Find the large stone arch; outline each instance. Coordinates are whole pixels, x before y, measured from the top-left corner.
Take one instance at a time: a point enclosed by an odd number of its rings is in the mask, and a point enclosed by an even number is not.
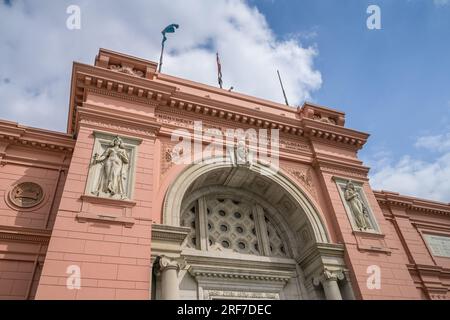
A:
[[[272,168],[258,163],[254,163],[247,169],[262,175],[274,183],[280,186],[284,191],[292,196],[298,206],[302,208],[312,230],[315,242],[320,243],[330,243],[330,235],[318,208],[312,202],[301,188],[296,184],[280,169],[276,170]],[[177,227],[180,226],[181,205],[186,192],[193,182],[203,175],[214,170],[233,167],[230,163],[217,162],[219,163],[199,164],[194,164],[186,168],[171,184],[168,189],[164,199],[163,210],[163,224]]]
[[[234,297],[256,298],[291,299],[351,299],[353,295],[344,258],[344,249],[342,245],[332,243],[322,212],[311,197],[281,169],[270,167],[258,162],[240,165],[219,161],[190,165],[183,169],[167,188],[163,201],[162,224],[152,224],[152,252],[156,270],[171,279],[167,281],[160,277],[160,298],[166,299],[177,298],[179,294],[187,294],[193,299],[192,292],[197,292],[197,299],[224,298],[228,294]],[[253,209],[259,223],[255,233],[265,249],[248,250],[248,243],[256,243],[251,239],[239,250],[236,246],[241,240],[232,243],[232,247],[218,245],[230,235],[225,228],[223,234],[217,233],[218,224],[227,224],[222,219],[211,223],[211,234],[208,233],[209,219],[217,219],[217,204],[220,198],[230,211],[222,216],[227,217],[235,210],[232,199],[227,195],[240,196],[237,200],[245,199]],[[268,224],[275,223],[283,233],[283,248],[289,247],[290,254],[278,255],[280,246],[276,245],[278,253],[272,252],[272,243],[268,243],[262,226],[266,216],[270,216]],[[249,224],[243,226],[248,236]],[[250,217],[243,208],[247,223]],[[231,229],[238,229],[229,220]],[[177,275],[173,272],[177,268],[181,272]],[[164,289],[163,284],[171,288]]]

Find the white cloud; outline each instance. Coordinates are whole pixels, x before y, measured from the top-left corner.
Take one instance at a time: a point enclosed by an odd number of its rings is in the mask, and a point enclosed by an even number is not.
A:
[[[216,86],[215,51],[219,49],[225,87],[234,86],[236,91],[283,102],[275,69],[280,69],[290,103],[300,103],[321,86],[321,75],[313,66],[314,58],[318,53],[315,47],[304,47],[295,39],[281,40],[274,35],[262,14],[245,2],[237,0],[159,1],[136,0],[132,2],[100,0],[96,1],[80,0],[75,3],[81,7],[81,30],[67,30],[66,25],[66,9],[74,1],[30,1],[16,0],[11,7],[0,3],[0,60],[2,64],[0,71],[0,95],[2,102],[0,109],[0,117],[30,125],[65,131],[72,60],[92,64],[99,47],[102,47],[156,61],[159,57],[161,30],[170,23],[178,23],[180,27],[175,34],[169,34],[163,68],[163,72]]]
[[[449,4],[450,2],[450,0],[433,0],[435,5],[438,6],[444,6]]]
[[[419,137],[415,144],[415,148],[421,148],[438,152],[438,156],[434,160],[428,161],[419,160],[407,155],[402,157],[399,161],[395,162],[392,161],[389,154],[385,154],[380,157],[373,157],[372,163],[369,162],[372,167],[373,172],[370,177],[371,186],[375,189],[380,190],[388,190],[398,192],[402,194],[446,202],[450,202],[450,133],[440,135]]]
[[[450,151],[450,133],[446,133],[448,134],[444,134],[428,136],[421,137],[416,141],[415,146],[427,149],[431,151],[441,152]]]

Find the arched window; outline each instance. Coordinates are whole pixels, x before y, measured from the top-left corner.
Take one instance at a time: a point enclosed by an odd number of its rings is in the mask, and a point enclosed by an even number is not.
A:
[[[289,257],[290,255],[285,242],[280,235],[281,231],[276,224],[272,221],[270,213],[264,208],[258,204],[247,201],[242,199],[238,196],[213,194],[205,196],[193,201],[181,215],[181,225],[192,229],[184,244],[185,247],[201,250],[232,252],[256,255],[280,257]]]

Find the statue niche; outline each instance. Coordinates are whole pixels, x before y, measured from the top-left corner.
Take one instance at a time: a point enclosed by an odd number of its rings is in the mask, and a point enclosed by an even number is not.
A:
[[[100,171],[94,184],[94,190],[91,192],[97,196],[108,197],[118,199],[127,199],[127,181],[128,169],[130,160],[127,152],[123,145],[123,141],[120,137],[116,136],[110,143],[102,154],[95,153],[93,159],[92,165],[100,165],[101,167]]]
[[[354,185],[351,181],[348,181],[345,187],[344,192],[344,197],[347,202],[353,216],[356,225],[360,230],[364,230],[373,229],[372,225],[370,221],[369,213],[368,209],[365,204],[361,198],[359,193],[356,189]]]

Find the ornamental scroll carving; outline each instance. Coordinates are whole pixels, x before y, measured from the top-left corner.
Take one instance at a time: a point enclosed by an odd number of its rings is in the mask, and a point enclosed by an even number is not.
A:
[[[11,202],[15,205],[19,207],[25,208],[29,208],[38,205],[42,201],[44,197],[43,190],[41,186],[35,183],[31,182],[24,182],[15,186],[10,192],[9,197]]]
[[[317,196],[313,182],[311,169],[309,168],[304,169],[290,168],[286,168],[286,171],[290,174],[296,178],[296,180],[300,182],[302,186],[306,188],[314,198],[317,198]]]
[[[160,151],[161,157],[161,162],[160,160],[161,166],[161,175],[165,175],[170,169],[174,164],[173,157],[173,145],[169,143],[162,143],[161,146],[161,153]]]
[[[180,262],[176,259],[170,258],[164,255],[159,257],[159,262],[158,267],[159,265],[159,271],[161,272],[167,269],[174,269],[178,270],[182,267],[181,266]]]
[[[322,273],[321,273],[313,278],[313,282],[314,286],[319,286],[321,283],[329,281],[340,281],[345,279],[345,275],[343,271],[341,270],[332,270],[325,268],[324,268]]]
[[[115,136],[105,133],[95,132],[95,140],[92,160],[90,166],[86,194],[93,195],[99,197],[121,200],[130,199],[133,191],[137,144],[141,143],[139,139],[123,138],[119,136]]]

